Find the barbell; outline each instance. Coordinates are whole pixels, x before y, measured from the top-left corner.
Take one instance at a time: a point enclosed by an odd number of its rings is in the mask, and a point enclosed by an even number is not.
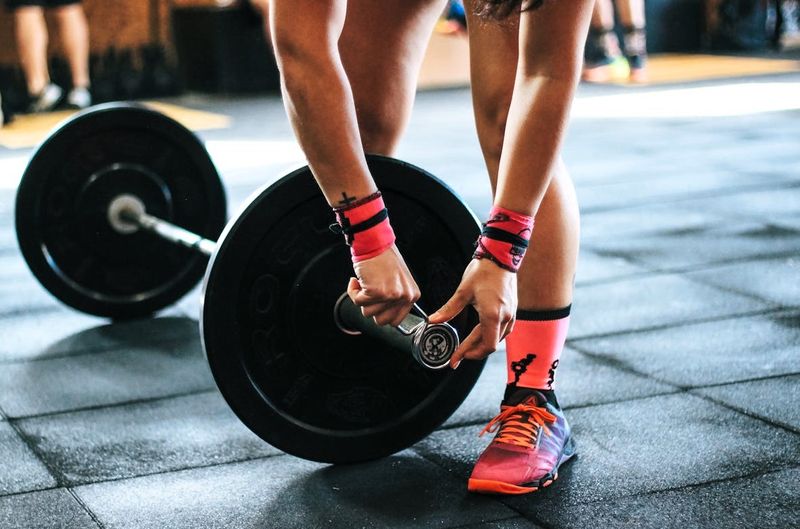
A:
[[[440,307],[456,289],[480,228],[469,208],[445,184],[416,166],[387,157],[368,155],[368,165],[391,213],[399,247],[424,296],[398,328],[378,326],[341,292],[353,273],[346,245],[329,227],[333,217],[307,165],[254,193],[227,224],[226,198],[218,172],[198,137],[177,122],[149,108],[117,102],[88,109],[64,122],[36,149],[20,183],[16,203],[16,228],[22,254],[34,275],[57,299],[83,312],[118,319],[147,316],[179,300],[202,279],[201,340],[214,380],[233,411],[256,434],[287,453],[313,460],[336,463],[369,460],[406,448],[432,431],[453,413],[473,387],[484,363],[470,361],[455,371],[443,369],[461,337],[476,325],[476,315],[468,310],[445,325],[428,325],[424,311]]]

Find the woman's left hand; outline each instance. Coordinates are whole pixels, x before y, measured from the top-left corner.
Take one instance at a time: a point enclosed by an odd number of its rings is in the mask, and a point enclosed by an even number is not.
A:
[[[488,259],[473,259],[466,268],[460,284],[455,293],[446,304],[428,318],[430,323],[442,323],[450,320],[459,314],[468,305],[472,305],[479,314],[479,323],[460,345],[451,358],[450,365],[454,370],[459,365],[462,359],[483,359],[496,350],[498,345],[512,330],[515,319],[517,303],[517,281],[516,274],[503,269]]]

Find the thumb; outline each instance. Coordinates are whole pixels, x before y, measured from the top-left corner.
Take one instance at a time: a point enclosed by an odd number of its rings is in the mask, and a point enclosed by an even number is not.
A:
[[[429,323],[437,324],[449,321],[458,315],[467,306],[467,300],[458,290],[438,311],[437,311],[428,317]]]
[[[355,298],[358,293],[361,292],[362,288],[359,282],[356,278],[352,277],[348,281],[347,292],[348,296],[355,302]]]

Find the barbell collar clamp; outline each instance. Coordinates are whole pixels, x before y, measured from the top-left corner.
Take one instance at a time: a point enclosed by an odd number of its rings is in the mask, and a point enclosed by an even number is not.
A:
[[[145,230],[171,242],[197,251],[205,255],[210,256],[214,253],[217,243],[162,219],[153,216],[148,214],[142,201],[132,195],[124,194],[116,197],[110,202],[108,210],[108,220],[112,227],[120,233],[127,234],[133,233],[141,229]]]
[[[415,303],[411,311],[397,327],[377,325],[373,318],[364,317],[360,308],[354,304],[345,292],[339,298],[334,307],[334,320],[338,328],[343,332],[350,335],[367,334],[383,341],[402,351],[410,352],[413,358],[426,368],[437,370],[448,366],[450,359],[460,343],[457,331],[449,323],[429,324],[427,314]]]

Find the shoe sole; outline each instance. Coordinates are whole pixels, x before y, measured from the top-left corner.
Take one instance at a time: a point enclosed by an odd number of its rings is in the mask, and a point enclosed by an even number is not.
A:
[[[577,455],[572,438],[568,438],[564,448],[555,467],[549,473],[539,480],[518,485],[513,484],[500,481],[477,479],[472,478],[468,480],[468,491],[477,493],[490,494],[517,495],[535,492],[550,485],[558,479],[558,471],[562,465]]]

